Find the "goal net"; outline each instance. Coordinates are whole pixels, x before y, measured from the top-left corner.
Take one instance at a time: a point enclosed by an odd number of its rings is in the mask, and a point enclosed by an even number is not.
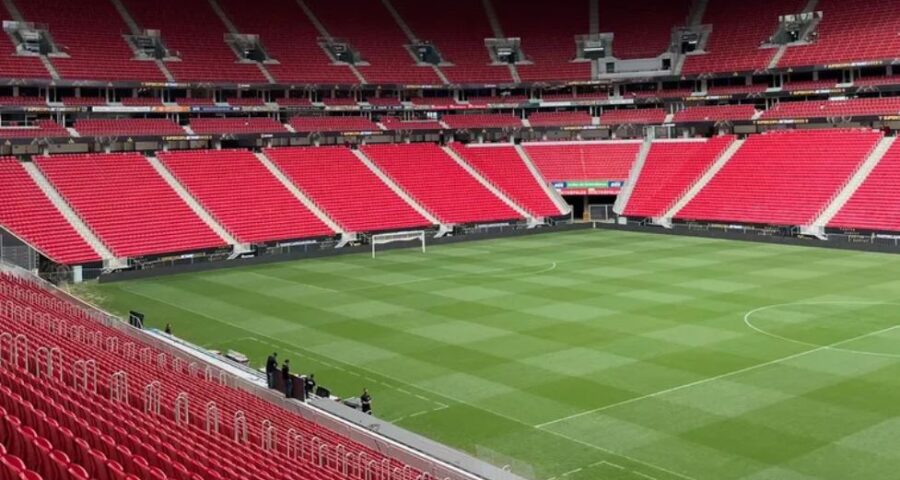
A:
[[[424,231],[412,231],[408,232],[400,232],[371,235],[372,258],[375,258],[378,245],[382,245],[401,242],[415,242],[420,243],[422,252],[425,253],[426,249],[426,236]]]

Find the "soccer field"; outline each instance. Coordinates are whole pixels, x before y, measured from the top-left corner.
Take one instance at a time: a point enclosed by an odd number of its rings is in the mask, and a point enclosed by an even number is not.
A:
[[[365,386],[373,393],[375,414],[402,426],[538,479],[719,480],[900,479],[900,256],[647,234],[589,230],[430,247],[426,255],[414,249],[387,251],[374,260],[367,255],[350,255],[86,287],[89,298],[116,312],[142,310],[155,328],[171,322],[175,334],[209,348],[246,352],[258,366],[273,349],[292,362],[294,371],[311,372],[339,396],[355,396]]]

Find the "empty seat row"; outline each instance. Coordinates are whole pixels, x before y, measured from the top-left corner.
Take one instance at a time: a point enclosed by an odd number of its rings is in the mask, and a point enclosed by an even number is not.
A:
[[[13,158],[0,158],[0,225],[31,245],[59,264],[79,264],[98,261],[99,257],[56,208],[29,175],[22,164]]]
[[[335,233],[300,202],[251,152],[244,150],[220,150],[216,151],[181,151],[159,152],[159,158],[196,200],[226,229],[242,243],[254,243],[330,236]]]
[[[444,224],[482,223],[520,219],[522,217],[480,183],[436,144],[409,144],[407,145],[372,145],[363,147],[362,151],[382,170],[414,199]]]
[[[514,147],[509,145],[494,145],[486,147],[478,146],[465,146],[454,142],[452,146],[453,150],[472,166],[486,179],[494,185],[515,203],[537,218],[558,216],[562,214],[559,208],[548,195],[545,185],[541,185],[544,180],[538,180],[525,163]]]
[[[36,163],[61,195],[101,240],[118,257],[137,257],[155,254],[185,252],[221,247],[226,243],[202,221],[153,168],[145,157],[137,153],[120,153],[116,154],[75,154],[36,158]]]
[[[619,142],[563,142],[529,143],[524,148],[546,180],[553,182],[587,181],[592,182],[623,182],[628,179],[633,164],[640,148],[640,142],[633,141]]]
[[[655,218],[663,216],[700,178],[735,139],[729,135],[706,140],[669,142],[659,141],[653,143],[641,171],[624,211],[626,216]]]
[[[873,150],[882,136],[880,132],[868,130],[816,130],[812,131],[783,131],[751,136],[715,176],[675,217],[686,220],[725,221],[789,226],[808,225],[820,214]]]
[[[426,219],[368,169],[365,164],[348,149],[341,147],[302,148],[269,148],[264,152],[292,182],[332,219],[349,232],[373,232],[422,228],[430,226],[430,222]]]

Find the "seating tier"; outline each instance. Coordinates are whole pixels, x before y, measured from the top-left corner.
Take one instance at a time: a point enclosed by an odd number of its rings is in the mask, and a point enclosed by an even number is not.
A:
[[[562,213],[526,165],[513,146],[467,147],[457,143],[451,147],[484,177],[499,189],[515,203],[536,217],[547,217],[558,216]]]
[[[817,130],[813,131],[787,131],[751,136],[740,149],[717,174],[675,217],[686,220],[722,221],[790,226],[809,225],[828,204],[872,151],[882,134],[869,130]]]
[[[30,177],[23,166],[13,158],[5,157],[0,159],[0,225],[48,256],[52,260],[62,264],[80,264],[99,260],[99,257],[62,215]]]
[[[900,231],[900,202],[896,193],[900,190],[900,143],[895,143],[862,184],[829,224],[832,227],[852,229],[882,231]]]
[[[654,142],[646,159],[636,184],[624,212],[626,216],[643,217],[660,217],[690,189],[734,140],[734,136],[724,136],[696,142]]]
[[[106,154],[63,155],[36,158],[37,164],[67,202],[117,257],[135,257],[158,254],[195,251],[224,246],[224,241],[210,229],[170,187],[142,155],[134,153]]]
[[[284,148],[268,149],[264,152],[291,180],[298,187],[332,218],[346,230],[354,233],[413,229],[428,227],[430,222],[419,214],[387,186],[348,149],[341,147],[322,147],[318,148]]]
[[[331,236],[335,233],[299,201],[251,152],[244,150],[221,150],[217,151],[183,151],[159,152],[159,158],[173,174],[219,223],[243,243],[255,243]]]
[[[363,152],[420,204],[444,223],[451,224],[484,223],[517,219],[521,217],[480,183],[460,166],[445,152],[435,144],[407,144],[405,145],[375,145],[363,147]]]

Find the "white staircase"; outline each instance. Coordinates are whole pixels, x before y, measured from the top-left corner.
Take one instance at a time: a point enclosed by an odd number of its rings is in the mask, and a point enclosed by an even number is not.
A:
[[[297,4],[319,33],[320,37],[328,39],[333,38],[325,27],[305,2],[304,0],[295,0]],[[368,83],[359,70],[354,65],[342,63],[346,65],[362,84],[368,84]],[[328,50],[323,48],[327,56],[332,59],[333,62],[337,62],[336,60]]]
[[[853,196],[859,188],[865,181],[895,143],[898,137],[884,137],[879,142],[871,153],[850,178],[841,190],[835,196],[833,200],[829,203],[812,223],[812,227],[824,229],[833,219]]]
[[[419,40],[415,33],[402,17],[390,0],[381,0],[381,2],[399,27],[404,33],[411,44],[419,42]],[[435,73],[441,80],[443,84],[448,85],[451,83],[439,66],[435,65],[431,65],[431,67]],[[419,62],[419,59],[417,58],[410,52],[414,61]]]
[[[165,62],[159,59],[155,59],[154,62],[169,82],[177,82],[174,76],[165,64]]]
[[[106,268],[115,269],[127,267],[127,261],[118,259],[111,251],[94,233],[78,215],[43,174],[34,162],[24,162],[23,166],[33,180],[51,202],[75,230],[104,262]]]
[[[238,29],[230,19],[217,0],[208,0],[209,5],[220,20],[231,34],[238,34],[242,32]],[[254,62],[257,66],[261,73],[267,80],[271,84],[277,83],[275,79],[263,64],[259,62]],[[170,73],[167,77],[171,75]]]
[[[492,3],[491,0],[482,0],[482,4],[486,15],[487,15],[493,34],[497,38],[505,38],[500,22]]]
[[[262,152],[253,153],[257,158],[266,168],[293,196],[316,216],[321,221],[337,234],[341,235],[342,239],[338,246],[341,247],[345,245],[356,238],[355,234],[346,231],[335,221],[331,218],[321,209],[301,190]]]
[[[75,130],[74,127],[66,127],[67,132],[69,133],[71,137],[75,138],[79,138],[81,137],[80,133]]]
[[[521,83],[521,78],[518,72],[517,68],[515,64],[507,64],[508,68],[510,72],[510,74],[512,78],[515,83]]]
[[[41,55],[39,58],[46,69],[51,76],[55,80],[60,80],[61,77],[52,62],[50,58],[45,55]]]
[[[543,223],[543,221],[535,217],[529,212],[517,204],[502,191],[478,172],[477,170],[470,165],[451,148],[443,145],[442,150],[476,180],[497,197],[529,222],[529,225],[535,226]]]
[[[1,0],[4,6],[14,21],[21,22],[25,22],[25,18],[21,13],[14,1],[15,0]]]
[[[737,139],[731,144],[725,150],[699,179],[686,191],[684,195],[675,202],[663,216],[659,223],[665,226],[671,225],[671,221],[679,211],[685,207],[716,175],[739,150],[746,141],[743,139]]]
[[[411,43],[416,43],[418,39],[412,30],[392,4],[391,0],[381,0],[381,2]]]
[[[709,2],[709,0],[694,0],[691,10],[687,25],[691,27],[695,27],[701,25],[704,16]]]
[[[768,67],[769,69],[773,69],[777,68],[780,61],[790,47],[801,46],[808,44],[810,42],[804,41],[800,41],[780,46],[770,60]],[[818,26],[820,19],[814,18],[800,34],[800,38],[806,38],[812,30]],[[809,0],[803,10],[803,13],[810,13],[814,12],[818,5],[818,0]]]
[[[230,20],[227,15],[218,3],[218,0],[207,0],[216,15],[226,27],[229,32],[233,34],[237,34],[240,33],[236,27]]]
[[[130,13],[121,1],[122,0],[110,0],[113,5],[128,27],[132,35],[141,35],[141,30],[137,23],[131,15]]]
[[[16,5],[14,0],[2,0],[2,3],[13,20],[19,22],[26,22],[26,20]],[[43,65],[50,75],[53,80],[60,80],[61,78],[58,72],[50,59],[45,55],[40,55],[39,57]],[[6,32],[0,32],[0,34],[6,34]]]
[[[779,62],[786,52],[789,45],[781,45],[777,50],[769,61],[768,68],[771,69],[777,68]]]
[[[278,82],[277,81],[274,77],[262,63],[256,62],[257,67],[270,84],[274,84]]]
[[[551,186],[543,177],[524,148],[520,145],[514,145],[514,148],[523,162],[532,174],[537,182],[543,188],[545,192],[557,207],[562,215],[569,215],[572,211],[572,207],[563,198],[556,189]]]
[[[629,177],[616,199],[612,210],[618,215],[622,215],[625,209],[636,184],[639,178],[647,157],[652,146],[652,138],[649,137],[644,139],[630,171]]]
[[[437,217],[432,214],[414,199],[389,176],[385,173],[370,159],[359,149],[353,149],[352,153],[374,174],[389,188],[415,210],[432,224],[441,226],[438,236],[442,236],[445,233],[451,230],[451,227],[442,223]]]
[[[152,167],[201,220],[215,232],[219,237],[233,248],[233,256],[250,251],[248,245],[242,244],[213,217],[174,176],[157,157],[147,156],[147,160]]]

